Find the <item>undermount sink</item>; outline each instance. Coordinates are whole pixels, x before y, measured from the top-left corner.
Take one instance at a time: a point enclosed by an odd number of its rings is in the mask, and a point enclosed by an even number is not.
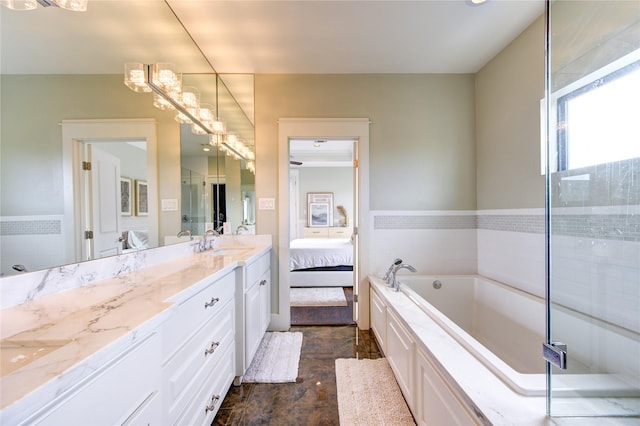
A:
[[[29,364],[34,361],[41,358],[73,341],[66,339],[54,340],[56,339],[34,340],[24,340],[7,338],[1,341],[0,346],[2,357],[0,367],[0,378]]]
[[[223,256],[230,256],[243,254],[248,251],[252,249],[252,247],[221,247],[219,248],[215,248],[207,252],[208,255],[214,256],[218,255]]]

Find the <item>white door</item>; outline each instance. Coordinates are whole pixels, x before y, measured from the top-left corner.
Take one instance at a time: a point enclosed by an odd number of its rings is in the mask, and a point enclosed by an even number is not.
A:
[[[354,322],[358,322],[358,295],[360,294],[359,281],[359,267],[358,263],[359,255],[359,215],[359,204],[358,200],[360,199],[359,192],[358,153],[358,142],[354,140],[353,145],[353,198],[354,202],[353,207],[353,218],[352,222],[353,234],[352,240],[354,249],[353,258],[353,292],[354,296],[353,313],[353,318]]]
[[[299,238],[298,232],[299,214],[299,191],[298,187],[299,181],[299,171],[294,169],[290,169],[290,182],[289,186],[290,206],[289,212],[290,222],[289,221],[290,229],[290,240]]]
[[[90,231],[93,231],[93,236],[90,253],[91,259],[119,254],[122,248],[120,226],[120,159],[99,149],[95,145],[87,144],[88,154],[91,163],[90,182],[90,196],[86,198],[91,199],[90,212]]]

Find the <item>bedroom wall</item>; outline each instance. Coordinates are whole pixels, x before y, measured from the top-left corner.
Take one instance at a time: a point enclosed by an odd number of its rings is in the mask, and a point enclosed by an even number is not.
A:
[[[353,205],[353,169],[346,167],[305,167],[299,169],[299,198],[300,202],[298,212],[299,231],[302,232],[302,228],[307,226],[307,193],[312,192],[329,192],[334,194],[334,225],[337,226],[338,222],[341,217],[338,213],[335,207],[342,204],[346,209],[349,216],[349,223],[352,223]]]

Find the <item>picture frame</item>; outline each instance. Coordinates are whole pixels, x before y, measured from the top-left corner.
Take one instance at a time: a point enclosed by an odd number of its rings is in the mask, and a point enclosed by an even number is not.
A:
[[[141,180],[135,180],[136,196],[135,204],[136,208],[136,216],[148,216],[148,186],[147,181]]]
[[[132,216],[132,208],[134,200],[133,197],[133,192],[132,179],[126,177],[120,176],[120,198],[121,202],[120,211],[121,216]]]
[[[327,192],[308,192],[307,197],[308,227],[330,227],[333,223],[333,193]]]
[[[308,219],[310,227],[328,227],[330,222],[329,223],[330,212],[328,203],[309,203],[308,213],[309,215]]]

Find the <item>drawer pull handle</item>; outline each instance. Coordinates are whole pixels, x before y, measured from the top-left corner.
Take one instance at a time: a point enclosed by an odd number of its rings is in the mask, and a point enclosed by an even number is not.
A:
[[[205,356],[210,355],[208,354],[213,354],[217,348],[219,346],[220,342],[212,342],[209,348],[207,349],[205,349]]]
[[[209,302],[205,302],[205,306],[204,304],[205,309],[209,307],[211,307],[215,305],[221,299],[217,298],[213,298],[212,296],[212,298]]]
[[[263,280],[258,284],[262,285],[266,285],[267,284],[267,280]]]
[[[205,407],[205,413],[208,413],[209,411],[213,411],[217,402],[220,398],[220,396],[218,395],[214,395],[211,399],[211,401],[209,405]]]

